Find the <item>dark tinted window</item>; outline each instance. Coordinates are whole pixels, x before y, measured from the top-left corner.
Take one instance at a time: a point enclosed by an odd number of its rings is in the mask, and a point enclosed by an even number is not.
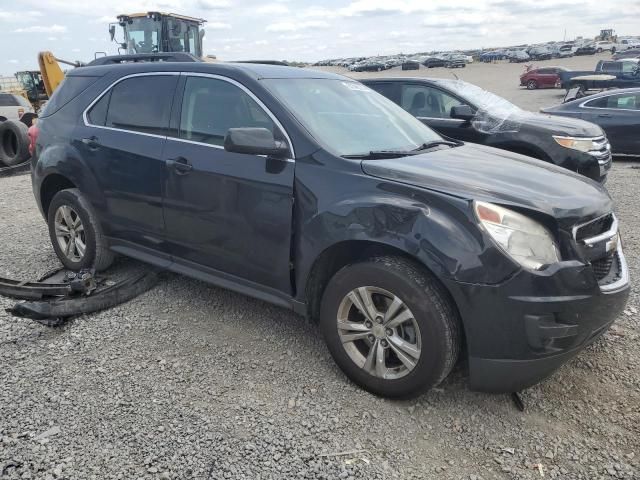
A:
[[[89,123],[93,125],[104,126],[106,122],[106,119],[109,103],[111,96],[111,90],[108,93],[101,97],[99,101],[92,107],[88,113],[87,117]]]
[[[555,69],[547,68],[542,68],[544,69],[540,69],[536,72],[539,74],[551,74],[556,73],[556,71]]]
[[[178,76],[153,75],[149,76],[134,77],[124,80],[115,85],[111,91],[106,118],[105,126],[120,129],[163,135],[168,132],[171,103]]]
[[[385,83],[366,84],[371,88],[381,94],[398,104],[400,103],[399,85],[396,83],[389,82]]]
[[[275,133],[275,124],[266,113],[248,94],[238,87],[223,80],[199,77],[188,77],[186,83],[181,112],[180,137],[185,139],[222,146],[229,128],[256,127],[266,128]]]
[[[622,64],[618,62],[603,62],[602,67],[601,65],[601,70],[607,72],[618,72],[622,70]]]
[[[0,107],[14,106],[18,106],[20,105],[16,98],[13,95],[9,94],[0,94]]]
[[[54,113],[83,92],[91,85],[97,81],[99,77],[95,77],[71,75],[67,75],[56,89],[39,116],[44,117],[48,116]]]

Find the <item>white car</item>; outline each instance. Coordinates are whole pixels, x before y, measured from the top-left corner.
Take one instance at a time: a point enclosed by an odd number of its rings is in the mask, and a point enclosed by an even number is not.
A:
[[[633,48],[640,48],[640,39],[632,38],[623,38],[618,40],[617,44],[615,46],[616,51],[622,51]]]
[[[601,53],[599,52],[606,51],[612,51],[615,47],[616,49],[616,44],[610,41],[599,41],[594,43],[594,45],[596,49],[596,52]]]
[[[4,93],[0,92],[0,121],[10,120],[19,121],[25,113],[34,113],[33,107],[27,99],[19,95],[8,93]]]

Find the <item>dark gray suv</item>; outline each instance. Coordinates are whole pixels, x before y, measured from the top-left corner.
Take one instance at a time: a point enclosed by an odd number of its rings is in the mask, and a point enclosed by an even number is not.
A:
[[[413,396],[437,384],[448,375],[461,353],[469,360],[471,387],[489,391],[516,391],[542,380],[606,330],[626,304],[630,282],[611,200],[604,188],[580,175],[531,158],[484,146],[446,140],[392,102],[362,84],[337,75],[271,65],[156,62],[84,67],[72,70],[52,98],[32,134],[35,148],[32,169],[34,195],[48,224],[52,245],[67,268],[107,268],[116,252],[294,310],[318,322],[335,361],[352,380],[372,392],[391,397]]]

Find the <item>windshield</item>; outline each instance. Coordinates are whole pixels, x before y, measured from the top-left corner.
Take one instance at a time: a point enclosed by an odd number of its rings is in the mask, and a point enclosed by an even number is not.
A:
[[[406,151],[420,148],[423,144],[443,140],[440,136],[394,103],[360,83],[348,80],[330,79],[269,79],[264,82],[272,92],[290,111],[315,139],[329,151],[341,156],[366,154],[373,151]]]
[[[154,53],[159,51],[159,41],[161,29],[161,22],[150,18],[145,17],[143,18],[133,18],[126,22],[123,26],[125,34],[125,39],[127,46],[127,53],[131,54],[144,53]]]

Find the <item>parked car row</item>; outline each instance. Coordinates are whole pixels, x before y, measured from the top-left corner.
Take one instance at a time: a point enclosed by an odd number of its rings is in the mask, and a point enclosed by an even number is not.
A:
[[[496,392],[516,392],[547,377],[602,334],[625,308],[629,293],[629,276],[611,198],[601,184],[609,167],[608,142],[602,130],[589,122],[526,113],[502,99],[465,82],[421,79],[374,79],[363,84],[335,74],[273,65],[208,63],[134,62],[104,67],[89,66],[70,71],[33,128],[32,182],[36,201],[48,226],[53,249],[67,269],[106,269],[116,252],[288,308],[317,322],[335,362],[353,382],[376,394],[391,397],[414,396],[440,383],[464,354],[467,358],[471,388]]]

